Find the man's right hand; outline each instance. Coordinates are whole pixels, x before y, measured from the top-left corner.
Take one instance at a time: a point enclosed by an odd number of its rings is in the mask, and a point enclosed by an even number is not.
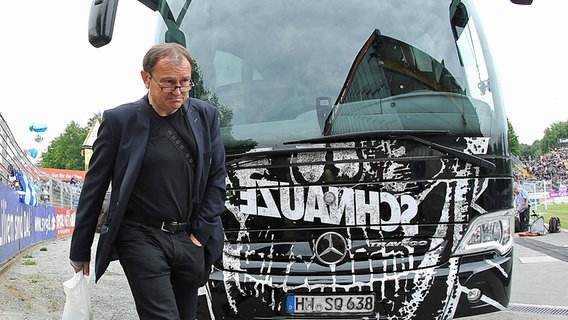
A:
[[[89,276],[90,265],[90,261],[83,261],[81,266],[75,264],[77,263],[72,261],[70,263],[76,273],[81,271],[82,269],[85,276]]]

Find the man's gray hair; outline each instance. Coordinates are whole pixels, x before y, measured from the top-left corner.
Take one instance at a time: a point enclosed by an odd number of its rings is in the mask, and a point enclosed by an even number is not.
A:
[[[176,43],[161,43],[155,45],[151,47],[145,55],[143,61],[143,70],[149,72],[153,72],[154,68],[158,61],[165,58],[171,61],[182,62],[185,60],[189,61],[190,65],[193,67],[192,63],[192,59],[190,55],[188,50],[183,46]]]

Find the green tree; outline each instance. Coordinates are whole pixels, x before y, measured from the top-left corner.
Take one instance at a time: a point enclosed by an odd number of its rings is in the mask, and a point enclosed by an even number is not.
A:
[[[543,139],[540,143],[540,147],[542,154],[545,154],[559,145],[558,139],[561,138],[565,139],[568,138],[568,121],[564,121],[562,122],[556,122],[546,129],[545,130]]]
[[[84,159],[82,155],[82,145],[88,133],[88,127],[81,127],[76,121],[71,121],[66,128],[64,133],[53,139],[53,140],[48,147],[47,151],[42,154],[42,159],[37,165],[41,167],[74,170],[84,170]]]
[[[521,143],[520,147],[521,151],[520,156],[525,159],[534,159],[539,156],[541,155],[540,150],[540,142],[541,141],[537,140],[531,145],[523,144]]]
[[[87,124],[87,128],[91,128],[91,126],[96,122],[94,121],[102,122],[102,113],[100,112],[93,114],[93,116],[89,119]]]
[[[513,127],[509,120],[507,118],[508,132],[508,140],[511,153],[517,157],[521,155],[521,146],[518,140],[518,136],[515,132]]]

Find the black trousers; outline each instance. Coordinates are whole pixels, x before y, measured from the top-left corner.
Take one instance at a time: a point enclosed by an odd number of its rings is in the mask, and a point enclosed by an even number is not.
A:
[[[519,219],[523,230],[521,231],[530,231],[530,207],[523,211],[519,211]]]
[[[197,293],[204,271],[204,253],[203,248],[196,245],[192,242],[186,232],[172,234],[163,231],[158,228],[144,223],[125,220],[116,239],[119,259],[128,280],[135,301],[138,315],[141,319],[194,320],[196,315]]]

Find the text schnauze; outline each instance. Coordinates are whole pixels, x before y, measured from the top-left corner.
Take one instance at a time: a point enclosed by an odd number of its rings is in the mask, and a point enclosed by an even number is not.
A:
[[[301,220],[308,222],[319,222],[327,224],[339,225],[342,221],[348,226],[368,226],[373,229],[389,232],[394,232],[402,223],[406,236],[416,234],[415,226],[406,226],[417,213],[417,201],[409,195],[402,195],[396,196],[387,192],[368,191],[334,187],[325,188],[321,186],[311,186],[306,189],[302,187],[275,187],[271,181],[255,180],[258,187],[240,191],[240,212],[244,214],[278,218],[284,218],[296,221]],[[324,201],[324,195],[327,191],[336,195],[336,200],[328,206]],[[382,210],[386,211],[381,215]]]

